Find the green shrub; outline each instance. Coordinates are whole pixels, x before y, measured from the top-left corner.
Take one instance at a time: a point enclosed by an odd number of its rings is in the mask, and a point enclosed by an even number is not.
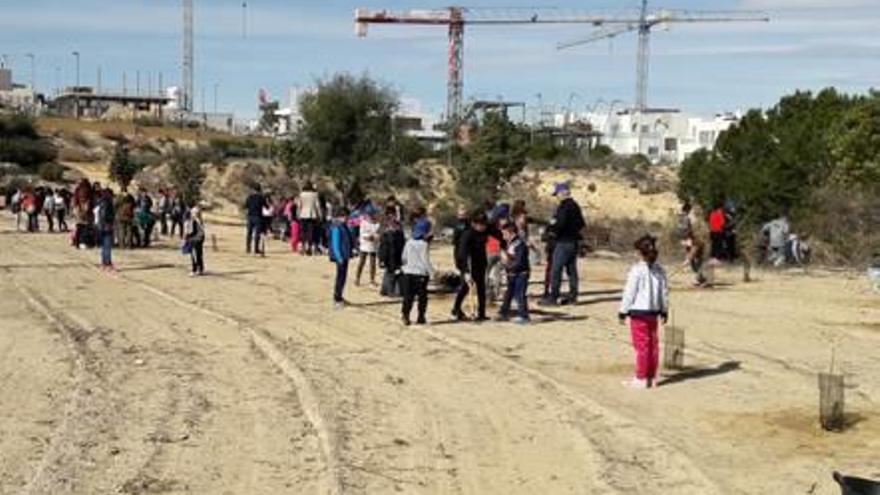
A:
[[[59,164],[52,162],[48,162],[40,165],[38,169],[38,174],[41,179],[48,182],[62,182],[65,168]]]

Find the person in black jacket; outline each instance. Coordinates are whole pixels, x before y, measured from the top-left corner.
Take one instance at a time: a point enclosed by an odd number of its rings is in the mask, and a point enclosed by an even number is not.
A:
[[[400,295],[400,276],[399,271],[402,265],[402,255],[406,240],[400,223],[397,219],[397,210],[389,207],[386,212],[380,238],[378,260],[380,265],[385,271],[380,292],[381,296],[392,297]]]
[[[478,214],[473,217],[469,228],[462,233],[456,252],[455,262],[457,268],[461,274],[462,282],[457,294],[452,312],[453,317],[460,321],[468,319],[461,308],[464,300],[470,292],[470,284],[473,283],[477,292],[478,308],[476,321],[481,322],[487,320],[486,311],[486,272],[488,264],[486,249],[486,242],[489,235],[487,217],[483,214]]]
[[[565,270],[569,281],[570,295],[561,302],[567,304],[573,304],[577,301],[579,285],[577,264],[581,234],[586,225],[581,208],[571,197],[570,186],[566,183],[560,183],[555,186],[554,195],[561,199],[551,226],[555,239],[555,246],[552,259],[550,292],[548,296],[541,301],[541,305],[555,306],[559,304],[563,269]]]
[[[502,228],[502,233],[507,244],[507,249],[502,253],[502,258],[507,274],[507,287],[499,313],[498,321],[507,321],[509,318],[512,301],[516,299],[518,312],[517,317],[514,321],[518,324],[529,324],[529,314],[527,298],[530,271],[529,250],[528,245],[514,224],[508,223]]]
[[[452,241],[454,253],[453,255],[453,259],[457,259],[458,255],[458,249],[462,235],[470,227],[470,221],[468,211],[463,205],[458,208],[456,222],[453,228],[453,232]]]
[[[253,246],[253,252],[260,255],[260,239],[263,222],[263,209],[267,204],[266,198],[262,193],[261,186],[258,184],[254,186],[254,192],[248,196],[245,203],[245,207],[247,218],[246,253],[250,254]]]

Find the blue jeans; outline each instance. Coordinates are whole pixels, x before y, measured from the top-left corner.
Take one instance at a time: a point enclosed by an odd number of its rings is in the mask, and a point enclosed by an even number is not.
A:
[[[262,217],[254,217],[248,216],[247,221],[246,248],[246,253],[251,253],[253,244],[253,252],[258,253],[260,252],[260,241],[262,226]]]
[[[100,233],[101,237],[101,262],[103,266],[108,266],[112,265],[112,251],[114,236],[112,231],[103,231]]]
[[[344,298],[343,295],[347,277],[349,262],[347,260],[339,262],[336,262],[336,278],[334,292],[334,302],[344,302]]]
[[[516,300],[518,312],[517,316],[524,319],[529,319],[529,314],[527,297],[527,293],[529,281],[529,273],[515,274],[517,275],[508,274],[507,286],[502,305],[500,309],[500,315],[505,318],[509,316],[512,301]]]
[[[553,255],[552,263],[550,301],[558,301],[561,289],[563,268],[565,269],[569,282],[570,294],[569,299],[574,302],[578,297],[579,279],[578,281],[577,263],[579,247],[578,242],[566,241],[557,243]]]

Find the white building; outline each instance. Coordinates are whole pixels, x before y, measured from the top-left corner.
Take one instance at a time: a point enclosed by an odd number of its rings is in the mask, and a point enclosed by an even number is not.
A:
[[[31,112],[37,110],[41,103],[41,99],[34,89],[30,87],[14,83],[11,69],[0,68],[0,107],[20,111]]]
[[[692,153],[703,148],[711,149],[722,132],[728,129],[739,120],[740,115],[728,114],[720,114],[710,119],[688,116],[675,109],[650,109],[641,113],[625,110],[616,112],[588,113],[581,115],[557,115],[556,120],[558,124],[578,120],[588,122],[594,129],[602,134],[601,143],[611,147],[617,154],[644,154],[653,162],[663,162],[680,163]]]

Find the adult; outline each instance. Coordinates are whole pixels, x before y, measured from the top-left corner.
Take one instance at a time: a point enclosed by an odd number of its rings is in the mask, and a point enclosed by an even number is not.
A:
[[[135,247],[134,236],[135,199],[130,193],[123,193],[116,205],[116,212],[118,223],[118,239],[120,247],[124,249],[129,249]]]
[[[727,217],[722,203],[720,203],[710,213],[709,218],[711,253],[711,257],[715,260],[721,260],[725,258],[726,251],[725,246],[725,232],[727,221]]]
[[[783,214],[764,225],[762,229],[762,233],[767,240],[768,244],[768,257],[767,261],[775,266],[780,266],[786,261],[786,251],[785,247],[790,235],[790,225],[786,215]]]
[[[405,213],[402,205],[393,194],[386,199],[386,203],[385,205],[386,211],[394,211],[394,214],[398,222],[402,225],[404,222],[405,217],[404,216]]]
[[[159,190],[159,198],[158,209],[160,224],[160,232],[162,236],[167,236],[169,232],[168,221],[168,217],[170,213],[171,205],[171,200],[167,190],[163,188]]]
[[[692,207],[690,203],[684,202],[680,211],[676,216],[676,234],[679,241],[683,241],[693,234],[693,224],[691,216],[692,211]]]
[[[452,311],[452,316],[459,321],[466,321],[467,317],[462,309],[462,305],[471,290],[471,283],[476,291],[477,303],[477,310],[476,321],[481,322],[487,320],[486,311],[486,273],[488,266],[486,247],[487,240],[489,236],[488,229],[489,229],[488,220],[484,214],[478,213],[473,216],[469,227],[462,235],[456,250],[455,264],[461,275],[461,282]]]
[[[49,232],[55,232],[55,227],[54,222],[56,210],[55,196],[53,191],[50,188],[45,194],[42,203],[42,212],[46,217]]]
[[[314,253],[318,244],[320,244],[323,230],[323,213],[319,195],[311,182],[306,182],[296,201],[296,209],[299,216],[303,250],[304,254],[310,256]]]
[[[21,202],[21,207],[27,216],[28,223],[27,226],[27,231],[32,233],[39,231],[38,213],[37,202],[37,198],[33,190],[29,187],[23,192]]]
[[[560,201],[550,227],[554,232],[555,244],[552,260],[550,292],[548,296],[541,301],[541,305],[554,306],[560,304],[575,304],[579,294],[579,281],[577,265],[582,232],[586,224],[580,205],[572,198],[570,186],[566,183],[559,183],[555,186],[553,195]],[[567,298],[560,300],[560,295],[563,269],[565,270],[569,283],[569,294]]]
[[[155,223],[155,217],[152,210],[153,206],[153,200],[143,187],[139,192],[137,200],[137,207],[135,219],[140,235],[141,233],[139,247],[149,248],[151,243],[153,231]]]
[[[248,196],[244,204],[247,218],[246,247],[246,253],[260,254],[260,241],[262,226],[262,221],[263,209],[266,204],[266,198],[262,193],[262,189],[260,185],[256,184],[253,189],[252,193]]]
[[[192,270],[190,276],[195,277],[204,275],[204,256],[205,228],[201,210],[197,205],[190,210],[186,239],[190,244],[191,250],[190,250],[192,265]]]
[[[16,189],[12,195],[10,199],[11,209],[16,218],[16,231],[21,231],[20,226],[22,214],[22,208],[21,201],[23,195],[21,189]]]
[[[102,269],[109,272],[116,271],[112,261],[112,252],[114,237],[114,229],[116,221],[116,213],[113,198],[113,192],[108,188],[102,191],[94,212],[95,224],[100,239],[101,251],[101,261]]]
[[[54,208],[59,230],[61,232],[67,232],[69,229],[66,220],[66,213],[69,206],[69,200],[66,196],[64,191],[60,188],[55,190],[53,197],[54,199]]]
[[[385,214],[379,246],[378,258],[379,264],[384,271],[380,294],[387,297],[401,296],[400,277],[400,270],[402,266],[402,255],[405,244],[405,236],[401,225],[396,216],[396,211],[392,208],[388,208]]]
[[[176,231],[181,239],[184,237],[184,223],[187,210],[183,200],[178,193],[174,192],[171,198],[170,205],[170,216],[171,222],[170,235],[173,237]]]

